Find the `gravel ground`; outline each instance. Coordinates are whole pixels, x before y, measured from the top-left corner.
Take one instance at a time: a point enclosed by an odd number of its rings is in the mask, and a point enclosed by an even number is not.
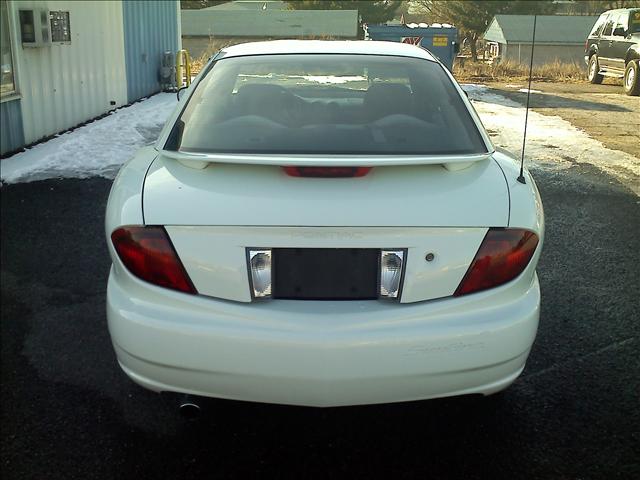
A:
[[[577,164],[561,171],[535,171],[547,214],[547,236],[539,270],[543,296],[540,331],[524,374],[504,394],[487,398],[456,398],[402,404],[332,409],[312,409],[219,401],[196,423],[185,422],[156,395],[133,385],[117,367],[105,323],[105,288],[109,265],[103,230],[103,215],[110,183],[109,179],[51,180],[4,186],[1,192],[2,261],[1,366],[2,475],[6,479],[176,478],[265,476],[319,478],[387,476],[393,478],[484,478],[615,479],[640,478],[640,416],[638,406],[640,387],[640,294],[640,202],[627,188],[590,165]]]

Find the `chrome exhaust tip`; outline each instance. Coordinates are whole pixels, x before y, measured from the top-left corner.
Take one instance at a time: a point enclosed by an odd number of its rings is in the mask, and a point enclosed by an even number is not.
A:
[[[188,420],[194,420],[198,418],[201,413],[201,406],[191,399],[186,399],[180,403],[178,408],[180,415],[184,418]]]

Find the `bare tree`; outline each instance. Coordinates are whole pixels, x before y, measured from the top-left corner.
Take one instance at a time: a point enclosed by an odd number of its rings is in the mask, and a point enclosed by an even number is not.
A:
[[[314,9],[325,10],[358,10],[362,23],[369,23],[373,24],[380,23],[393,19],[402,4],[402,0],[285,0],[291,9],[303,9],[310,10]],[[359,27],[359,35],[362,39],[364,32],[361,24]]]
[[[582,0],[573,2],[567,5],[567,13],[586,15],[598,15],[608,10],[622,8],[640,7],[640,0]]]
[[[477,60],[477,41],[484,32],[491,21],[496,14],[533,14],[552,13],[556,7],[551,0],[546,0],[533,2],[522,0],[505,1],[499,0],[417,0],[413,3],[417,8],[427,15],[429,22],[451,23],[459,28],[462,34],[468,39],[473,60]]]

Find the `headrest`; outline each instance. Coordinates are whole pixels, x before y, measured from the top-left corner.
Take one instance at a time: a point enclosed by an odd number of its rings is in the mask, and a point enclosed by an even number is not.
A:
[[[368,89],[364,97],[364,107],[368,118],[373,120],[394,114],[409,114],[412,110],[412,95],[409,89],[406,85],[390,83],[374,83]]]

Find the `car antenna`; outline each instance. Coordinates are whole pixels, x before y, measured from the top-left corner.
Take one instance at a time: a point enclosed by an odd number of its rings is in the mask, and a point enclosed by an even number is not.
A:
[[[530,99],[532,76],[532,72],[534,53],[536,30],[537,15],[534,13],[533,28],[532,40],[529,75],[527,94],[526,108],[523,141],[520,170],[519,175],[517,181],[523,184],[527,184],[523,174],[524,170],[524,166],[525,152],[527,128]]]

